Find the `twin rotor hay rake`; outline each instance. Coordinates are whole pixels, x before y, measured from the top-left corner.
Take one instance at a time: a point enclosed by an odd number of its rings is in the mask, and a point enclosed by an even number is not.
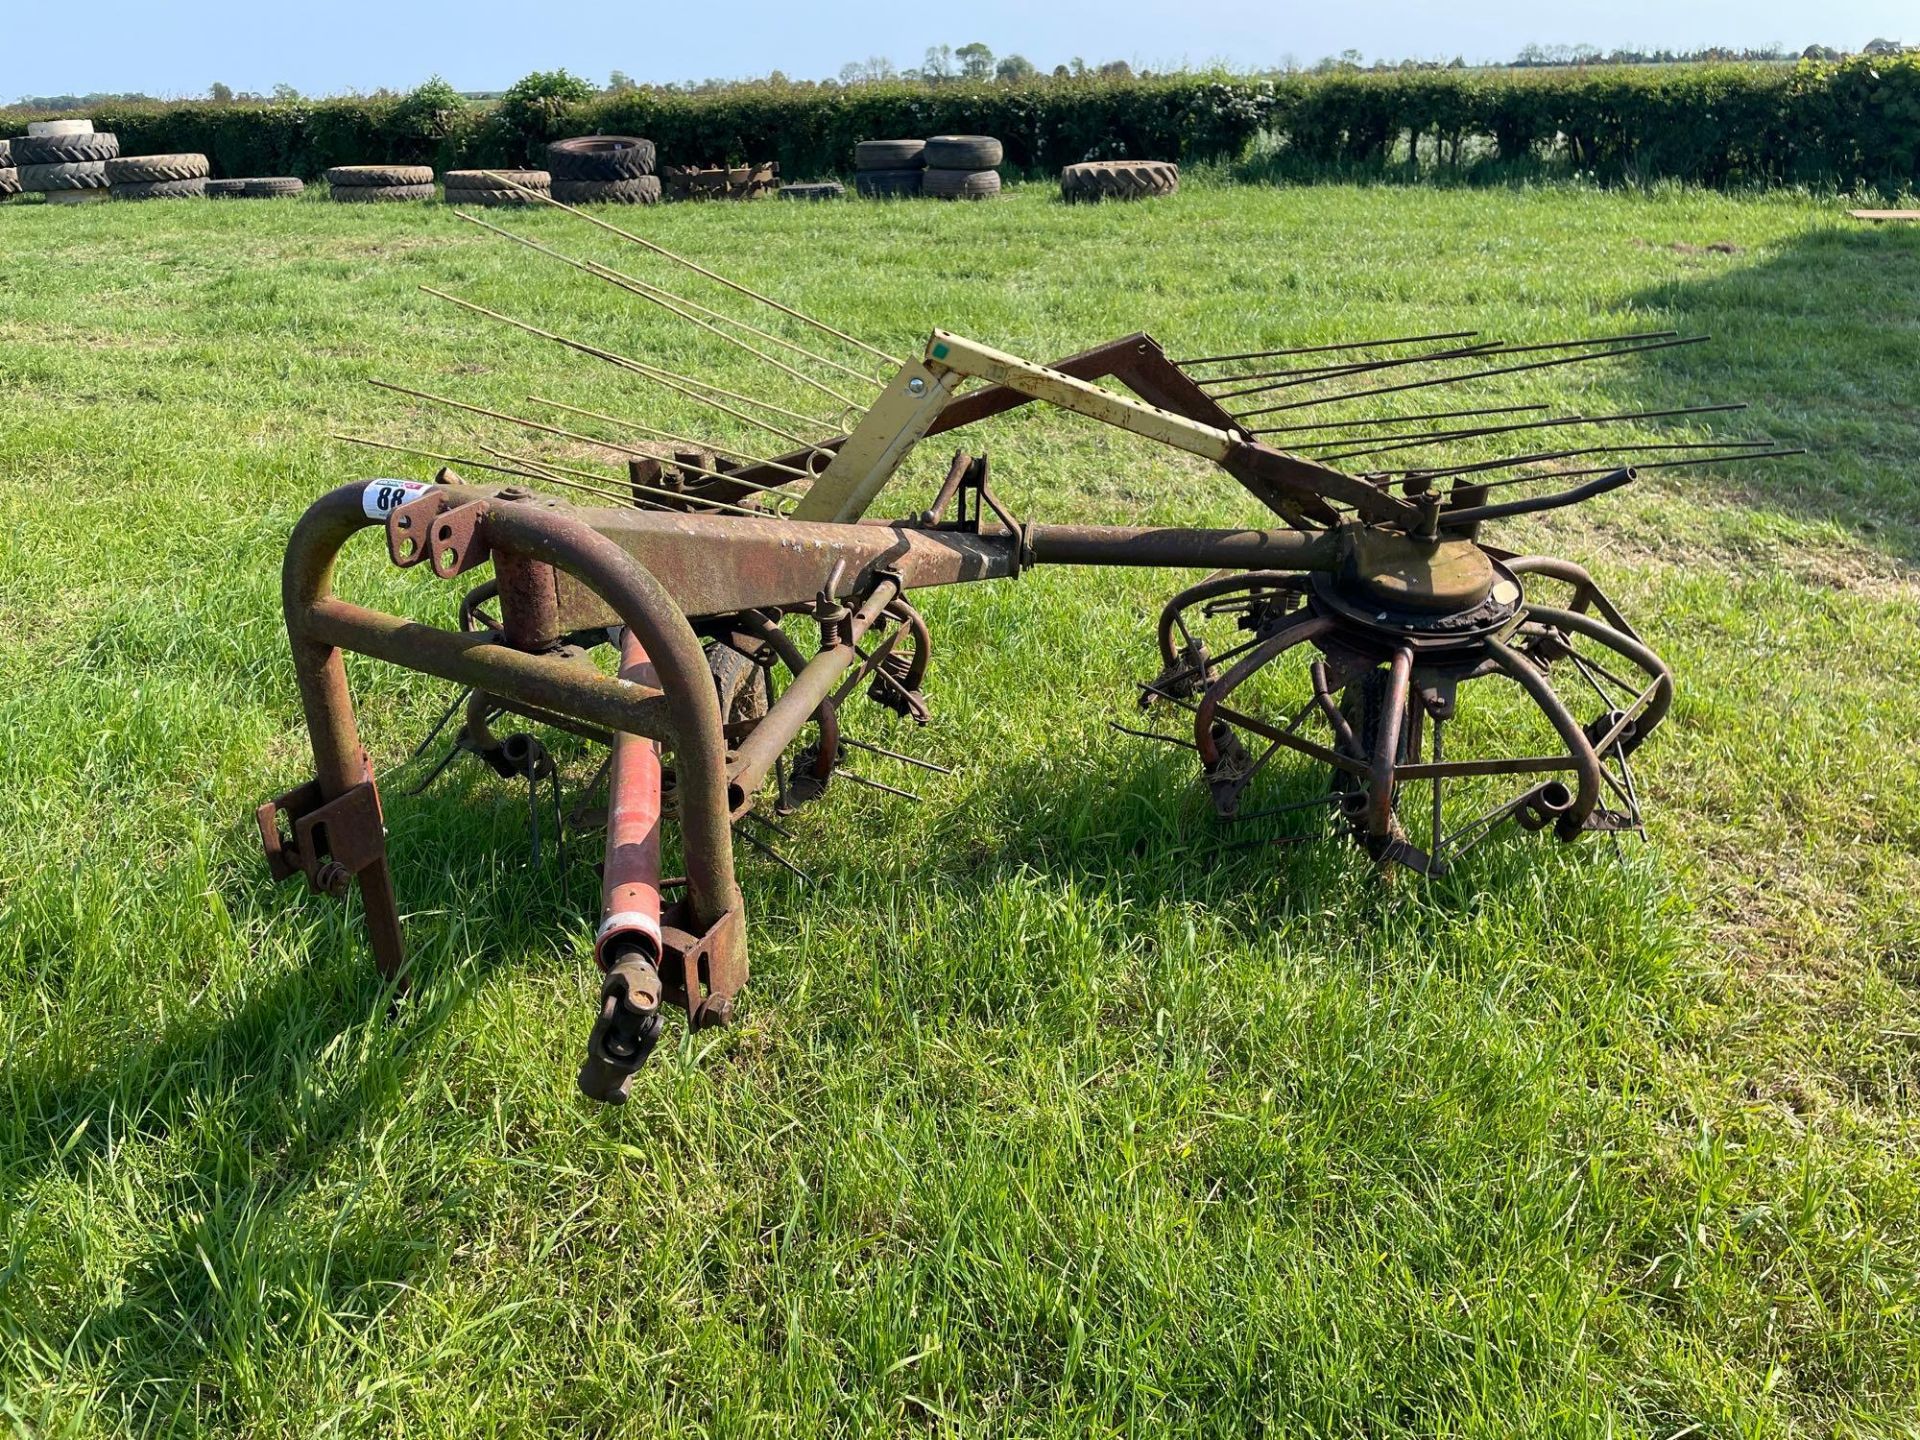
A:
[[[931,765],[848,734],[847,711],[859,700],[923,723],[930,633],[908,596],[927,587],[1014,578],[1035,565],[1148,566],[1209,572],[1168,600],[1158,622],[1158,666],[1138,700],[1175,724],[1132,731],[1195,751],[1214,807],[1228,819],[1313,811],[1380,862],[1438,874],[1505,820],[1564,839],[1643,825],[1631,758],[1668,712],[1672,675],[1580,566],[1484,544],[1484,524],[1586,501],[1633,481],[1620,451],[1653,455],[1643,466],[1785,455],[1768,441],[1596,443],[1591,430],[1727,411],[1728,405],[1585,416],[1497,402],[1352,419],[1347,405],[1693,343],[1668,331],[1522,346],[1445,333],[1173,360],[1142,333],[1043,366],[937,329],[917,357],[902,360],[605,222],[570,212],[770,312],[763,325],[471,216],[461,217],[609,282],[841,403],[839,426],[445,296],[457,305],[577,350],[787,444],[765,458],[562,402],[531,399],[580,423],[648,437],[637,444],[392,385],[400,393],[615,457],[616,475],[485,444],[484,459],[362,441],[450,462],[432,481],[379,479],[322,496],[296,526],[285,556],[282,598],[318,774],[258,811],[272,873],[339,896],[357,879],[379,967],[398,980],[405,956],[373,772],[357,738],[342,652],[365,654],[465,686],[455,748],[526,784],[538,839],[539,785],[559,782],[553,758],[531,734],[495,735],[503,714],[526,718],[606,746],[606,851],[595,957],[605,977],[579,1084],[589,1097],[618,1102],[657,1041],[664,1003],[683,1005],[693,1026],[728,1024],[747,974],[746,915],[734,871],[735,838],[772,856],[777,820],[847,777],[851,749]],[[1040,523],[1017,517],[995,491],[985,456],[957,453],[926,509],[889,521],[868,514],[920,443],[1038,401],[1215,463],[1275,516],[1270,528],[1200,529]],[[490,563],[493,574],[463,596],[456,630],[368,610],[332,594],[334,558],[354,532],[380,525],[392,563],[454,581]],[[1325,792],[1263,808],[1242,803],[1283,749],[1325,767]],[[1560,440],[1512,455],[1447,464],[1441,447],[1529,432]],[[1499,676],[1511,684],[1480,726],[1461,710],[1463,685]],[[677,822],[684,876],[661,877],[662,816]],[[533,487],[581,491],[603,503],[579,507]],[[458,471],[486,471],[515,483],[472,485]],[[618,652],[614,674],[593,663],[600,645]]]

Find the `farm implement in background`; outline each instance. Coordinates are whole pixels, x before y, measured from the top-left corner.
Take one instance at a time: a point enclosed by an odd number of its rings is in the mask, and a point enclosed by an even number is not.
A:
[[[844,780],[896,791],[846,767],[851,752],[941,768],[855,736],[847,721],[861,704],[924,723],[931,634],[910,597],[930,587],[1016,578],[1037,565],[1158,567],[1208,572],[1167,600],[1157,627],[1158,663],[1136,698],[1155,725],[1117,727],[1195,753],[1213,807],[1230,821],[1306,814],[1310,828],[1278,840],[1347,834],[1379,863],[1441,874],[1506,820],[1559,837],[1643,829],[1632,758],[1668,712],[1673,676],[1586,572],[1570,561],[1511,553],[1481,539],[1489,523],[1587,501],[1632,482],[1639,468],[1792,454],[1764,440],[1607,442],[1596,432],[1735,410],[1731,405],[1587,415],[1496,402],[1481,382],[1694,344],[1667,331],[1517,346],[1449,332],[1174,360],[1142,333],[1043,365],[941,330],[903,359],[571,207],[536,196],[759,308],[758,322],[472,216],[465,219],[609,283],[768,366],[778,399],[741,393],[443,294],[453,304],[590,356],[723,419],[725,444],[561,401],[529,397],[549,418],[517,415],[399,385],[388,389],[535,437],[457,457],[377,438],[358,441],[444,462],[434,481],[378,479],[323,495],[293,530],[283,569],[283,603],[318,774],[257,815],[272,873],[339,896],[357,879],[379,967],[398,980],[405,956],[374,775],[357,737],[342,653],[361,653],[464,686],[448,759],[471,753],[527,792],[537,847],[544,784],[554,791],[555,845],[564,844],[556,760],[531,733],[495,734],[509,714],[607,746],[603,905],[593,953],[605,977],[579,1085],[591,1097],[618,1102],[658,1039],[663,1005],[682,1005],[694,1026],[728,1024],[748,970],[745,907],[735,876],[736,839],[776,860],[780,820]],[[1238,529],[1051,524],[1017,515],[996,490],[986,455],[957,452],[925,507],[886,521],[870,515],[918,445],[1033,403],[1053,407],[1216,465],[1247,489],[1274,523]],[[453,629],[365,609],[333,594],[334,559],[355,532],[376,526],[394,565],[468,583]],[[1325,770],[1322,792],[1269,805],[1253,800],[1285,751]],[[662,824],[676,822],[681,876],[662,876]],[[1510,441],[1513,453],[1449,461],[1449,449]],[[611,457],[613,474],[577,463],[580,448]],[[1425,391],[1468,390],[1437,409]]]

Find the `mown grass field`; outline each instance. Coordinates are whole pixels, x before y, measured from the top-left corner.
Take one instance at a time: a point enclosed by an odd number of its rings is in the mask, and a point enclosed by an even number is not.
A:
[[[592,1109],[571,1088],[592,1002],[593,870],[527,863],[524,797],[465,768],[387,808],[416,981],[394,1020],[351,909],[268,883],[251,809],[309,773],[277,602],[280,547],[308,500],[345,479],[432,469],[328,441],[336,428],[472,452],[467,426],[365,386],[375,376],[525,412],[530,390],[679,427],[707,422],[620,372],[469,318],[417,291],[426,282],[629,352],[671,355],[745,385],[749,365],[671,336],[634,302],[431,209],[292,203],[0,208],[0,1414],[19,1435],[1896,1435],[1920,1425],[1920,513],[1920,230],[1855,228],[1830,201],[1655,192],[1208,188],[1147,207],[1068,210],[1034,187],[993,205],[678,206],[624,216],[664,243],[906,354],[936,324],[1042,359],[1141,328],[1181,355],[1477,326],[1516,342],[1674,326],[1713,345],[1524,377],[1513,397],[1610,410],[1749,398],[1735,433],[1767,432],[1812,454],[1748,470],[1662,471],[1594,506],[1503,527],[1500,541],[1586,562],[1681,676],[1674,715],[1639,760],[1652,846],[1500,839],[1443,882],[1379,884],[1344,845],[1223,851],[1186,755],[1112,732],[1154,664],[1151,617],[1183,575],[1057,571],[931,597],[936,724],[917,738],[862,720],[956,770],[913,777],[923,808],[841,784],[780,843],[813,886],[743,851],[755,975],[736,1029],[690,1037],[676,1024],[624,1110]],[[1033,518],[1244,523],[1258,513],[1230,480],[1071,419],[1024,414],[987,427],[998,490]],[[364,738],[383,773],[399,767],[450,691],[421,677],[354,665]],[[456,589],[386,566],[366,543],[342,571],[343,594],[446,619]],[[552,214],[506,225],[664,280],[637,252]],[[914,508],[945,466],[938,446],[911,467],[898,509]]]

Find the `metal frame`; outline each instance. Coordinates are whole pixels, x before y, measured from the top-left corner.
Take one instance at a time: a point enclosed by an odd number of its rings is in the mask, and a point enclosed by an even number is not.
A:
[[[1480,522],[1572,502],[1633,479],[1626,469],[1561,494],[1488,506],[1485,486],[1390,485],[1263,444],[1144,334],[1042,366],[938,330],[921,357],[904,363],[849,434],[769,460],[737,464],[711,451],[668,474],[650,457],[632,463],[635,507],[577,508],[518,487],[473,487],[445,469],[433,485],[382,481],[341,487],[318,500],[295,529],[284,560],[283,607],[315,758],[316,780],[261,808],[258,820],[272,871],[336,895],[357,879],[381,972],[399,981],[406,960],[374,782],[357,737],[342,657],[349,650],[444,678],[473,692],[460,742],[532,784],[540,772],[524,737],[494,738],[489,718],[510,711],[612,744],[609,860],[596,958],[607,973],[581,1088],[616,1101],[654,1041],[662,999],[684,1004],[694,1025],[727,1024],[747,972],[744,904],[735,878],[733,838],[771,775],[783,804],[818,793],[837,770],[840,706],[860,684],[890,709],[923,718],[927,631],[905,598],[916,589],[1016,577],[1035,564],[1153,566],[1222,572],[1170,600],[1159,627],[1162,670],[1143,698],[1191,710],[1191,738],[1157,735],[1197,751],[1218,808],[1232,817],[1250,780],[1283,748],[1328,766],[1349,825],[1374,856],[1434,872],[1506,815],[1568,838],[1621,820],[1599,802],[1610,784],[1640,824],[1626,756],[1662,719],[1673,678],[1578,566],[1481,547]],[[1202,529],[1043,524],[1019,520],[992,492],[984,459],[958,454],[930,507],[906,519],[864,518],[922,440],[1038,401],[1215,462],[1284,522],[1276,528]],[[461,604],[462,629],[447,630],[356,606],[332,594],[334,559],[353,534],[382,523],[391,561],[453,580],[491,562],[495,577]],[[1445,760],[1439,751],[1460,681],[1503,673],[1530,694],[1565,746],[1561,755]],[[1596,732],[1577,723],[1544,676],[1576,635],[1600,641],[1649,678]],[[1317,650],[1306,705],[1282,726],[1232,703],[1246,681],[1304,644]],[[1441,825],[1442,782],[1479,774],[1556,775],[1503,807],[1447,836]],[[1184,617],[1192,606],[1239,607],[1251,638],[1215,658],[1197,643]],[[685,896],[662,909],[657,826],[670,809],[681,831]],[[1397,819],[1397,796],[1418,780],[1434,786],[1430,849],[1413,847]],[[1539,575],[1573,588],[1569,609],[1527,602],[1518,577]],[[799,474],[812,482],[789,515],[758,513],[764,497]],[[1334,694],[1363,683],[1378,697],[1360,735]],[[821,644],[805,657],[777,623],[798,614],[818,622]],[[622,648],[617,677],[583,663],[585,646],[611,640]],[[818,735],[787,780],[784,760],[809,724]],[[1298,733],[1313,714],[1327,721],[1330,745]],[[661,751],[671,756],[672,804],[662,804]],[[777,698],[768,677],[776,665],[789,673]],[[1255,759],[1240,736],[1266,743]]]

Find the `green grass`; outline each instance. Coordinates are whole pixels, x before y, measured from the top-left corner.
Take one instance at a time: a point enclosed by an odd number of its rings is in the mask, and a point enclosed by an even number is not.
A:
[[[307,501],[343,479],[429,469],[327,441],[335,427],[472,449],[463,426],[365,387],[373,375],[515,409],[536,388],[676,427],[707,423],[609,368],[464,316],[416,291],[434,282],[551,326],[751,383],[747,364],[671,338],[638,304],[425,207],[219,204],[0,209],[0,1412],[20,1435],[214,1434],[1895,1435],[1920,1428],[1920,718],[1920,511],[1920,231],[1859,228],[1805,197],[1201,186],[1154,206],[1068,210],[1031,187],[996,205],[669,207],[632,216],[650,236],[904,353],[937,324],[1040,358],[1147,328],[1178,354],[1476,326],[1517,341],[1671,326],[1716,339],[1629,365],[1537,372],[1516,394],[1597,409],[1750,398],[1749,427],[1813,452],[1766,468],[1652,472],[1632,491],[1498,535],[1588,563],[1682,677],[1673,719],[1641,755],[1651,847],[1501,838],[1444,882],[1382,885],[1341,845],[1220,853],[1189,760],[1108,730],[1152,668],[1151,618],[1178,575],[1051,571],[932,597],[937,724],[912,745],[957,767],[919,809],[840,785],[781,842],[815,886],[743,853],[755,977],[733,1032],[670,1036],[621,1111],[590,1108],[571,1089],[591,1006],[592,869],[527,866],[523,799],[465,769],[388,811],[417,984],[393,1020],[351,909],[268,883],[250,811],[308,771],[276,598],[280,547]],[[987,427],[998,491],[1034,518],[1245,523],[1256,510],[1225,477],[1067,418],[1025,413]],[[425,678],[361,663],[352,671],[375,764],[396,767],[448,694]],[[432,619],[450,617],[456,589],[386,567],[367,542],[343,566],[342,593]],[[546,214],[505,223],[663,280],[638,252]],[[932,446],[902,482],[908,509],[944,467]]]

